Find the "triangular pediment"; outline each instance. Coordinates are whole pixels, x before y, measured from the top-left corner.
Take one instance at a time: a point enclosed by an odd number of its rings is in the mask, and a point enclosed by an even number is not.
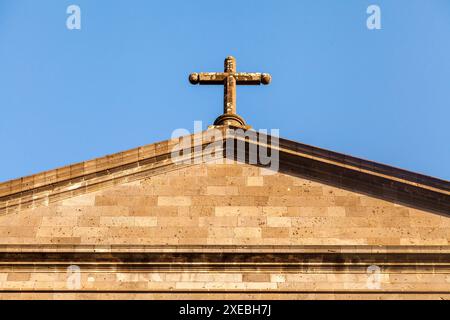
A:
[[[303,178],[351,191],[358,192],[387,201],[442,214],[450,214],[450,182],[361,159],[283,139],[277,139],[276,145],[271,143],[273,137],[260,134],[249,130],[242,136],[226,127],[213,130],[220,135],[213,136],[210,130],[189,136],[165,141],[137,148],[76,164],[5,182],[0,184],[0,214],[11,213],[30,208],[34,208],[114,186],[207,162],[225,163],[234,160],[296,177]],[[276,158],[269,160],[278,162],[275,168],[261,160],[261,148],[265,149],[263,154],[276,153]],[[250,161],[251,154],[256,154],[256,161]],[[213,151],[213,157],[209,154],[205,156],[206,150]],[[248,132],[253,132],[248,136],[244,136]]]
[[[220,157],[206,162],[174,163],[169,141],[84,163],[84,173],[59,181],[66,169],[75,175],[80,164],[42,174],[55,182],[3,196],[3,214],[0,218],[4,244],[18,242],[32,244],[52,243],[73,244],[219,245],[365,245],[448,244],[450,220],[440,209],[448,205],[448,195],[444,189],[437,188],[441,180],[425,185],[381,173],[372,175],[367,169],[354,169],[348,164],[339,164],[330,156],[321,160],[316,150],[314,155],[297,155],[304,150],[294,148],[286,149],[286,142],[280,143],[280,163],[278,172],[261,165]],[[422,196],[434,194],[444,200],[426,210]],[[192,155],[184,158],[196,159],[195,145],[204,145],[198,135],[190,137],[193,142]],[[402,186],[407,194],[412,190],[418,194],[417,205],[401,194]],[[376,184],[382,178],[388,187]],[[391,200],[392,195],[396,195],[400,201]],[[38,174],[33,183],[39,183]],[[27,188],[25,179],[21,187]]]

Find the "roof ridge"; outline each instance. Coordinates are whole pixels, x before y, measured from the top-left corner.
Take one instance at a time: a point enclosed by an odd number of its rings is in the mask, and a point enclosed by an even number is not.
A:
[[[394,166],[342,153],[302,143],[287,139],[281,138],[279,139],[286,144],[295,144],[296,150],[315,155],[323,158],[330,159],[340,162],[369,170],[410,181],[431,186],[442,190],[450,191],[450,181],[432,176],[408,170]]]
[[[74,163],[64,166],[44,171],[38,173],[9,180],[0,183],[0,198],[17,193],[34,189],[50,184],[58,183],[67,180],[89,175],[94,174],[100,171],[108,170],[135,162],[159,156],[168,153],[172,147],[179,143],[179,139],[184,139],[189,138],[196,140],[198,135],[203,135],[207,130],[177,138],[172,138],[119,152],[110,154],[85,161]]]

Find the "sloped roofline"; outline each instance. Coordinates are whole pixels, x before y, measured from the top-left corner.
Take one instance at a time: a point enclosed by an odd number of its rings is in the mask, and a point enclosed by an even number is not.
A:
[[[102,187],[102,181],[109,181],[110,186],[112,182],[104,177],[115,176],[113,184],[122,183],[131,179],[122,177],[122,172],[127,177],[152,170],[156,173],[166,169],[173,169],[170,158],[172,148],[180,143],[181,139],[191,139],[193,146],[208,146],[208,130],[199,133],[155,143],[94,159],[0,183],[0,213],[8,212],[31,207],[60,199],[60,196],[51,198],[55,193],[64,194],[65,198],[96,190]],[[450,182],[445,180],[432,177],[383,164],[312,146],[289,140],[280,138],[277,148],[280,154],[281,171],[296,172],[307,177],[330,183],[336,182],[340,187],[351,187],[347,184],[361,185],[362,192],[368,191],[372,188],[377,188],[381,190],[374,196],[393,195],[387,199],[395,200],[398,192],[405,192],[414,198],[417,194],[426,202],[435,203],[438,211],[450,214]],[[220,127],[223,137],[224,143],[230,139],[243,140],[231,134],[231,127]],[[262,134],[258,133],[258,141],[253,143],[259,146]],[[271,136],[264,136],[270,140]],[[401,185],[403,189],[397,189]],[[40,199],[39,194],[44,195]]]
[[[355,170],[359,170],[381,175],[395,179],[400,179],[413,184],[431,188],[450,194],[450,181],[407,170],[400,168],[365,159],[356,157],[342,153],[340,153],[301,143],[294,141],[280,138],[280,144],[289,149],[294,149],[298,152],[320,158],[331,162],[349,167],[353,167]]]

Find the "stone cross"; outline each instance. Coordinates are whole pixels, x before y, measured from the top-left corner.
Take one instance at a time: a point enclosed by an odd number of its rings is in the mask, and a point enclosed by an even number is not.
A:
[[[190,73],[189,80],[192,84],[209,85],[224,85],[224,113],[215,120],[214,125],[231,125],[233,126],[249,128],[241,117],[236,114],[236,85],[258,85],[262,84],[266,85],[270,83],[271,79],[270,74],[262,73],[254,73],[236,72],[236,58],[229,56],[225,59],[224,66],[224,72],[200,73]]]

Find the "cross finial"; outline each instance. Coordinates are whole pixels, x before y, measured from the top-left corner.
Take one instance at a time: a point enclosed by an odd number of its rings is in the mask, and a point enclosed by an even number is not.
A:
[[[236,85],[258,85],[262,84],[266,85],[271,82],[271,78],[270,74],[264,73],[252,73],[236,72],[236,58],[229,56],[225,59],[224,66],[224,72],[202,73],[191,73],[188,80],[193,84],[208,85],[224,85],[224,113],[215,120],[214,125],[230,125],[240,127],[249,128],[241,117],[236,114]]]

